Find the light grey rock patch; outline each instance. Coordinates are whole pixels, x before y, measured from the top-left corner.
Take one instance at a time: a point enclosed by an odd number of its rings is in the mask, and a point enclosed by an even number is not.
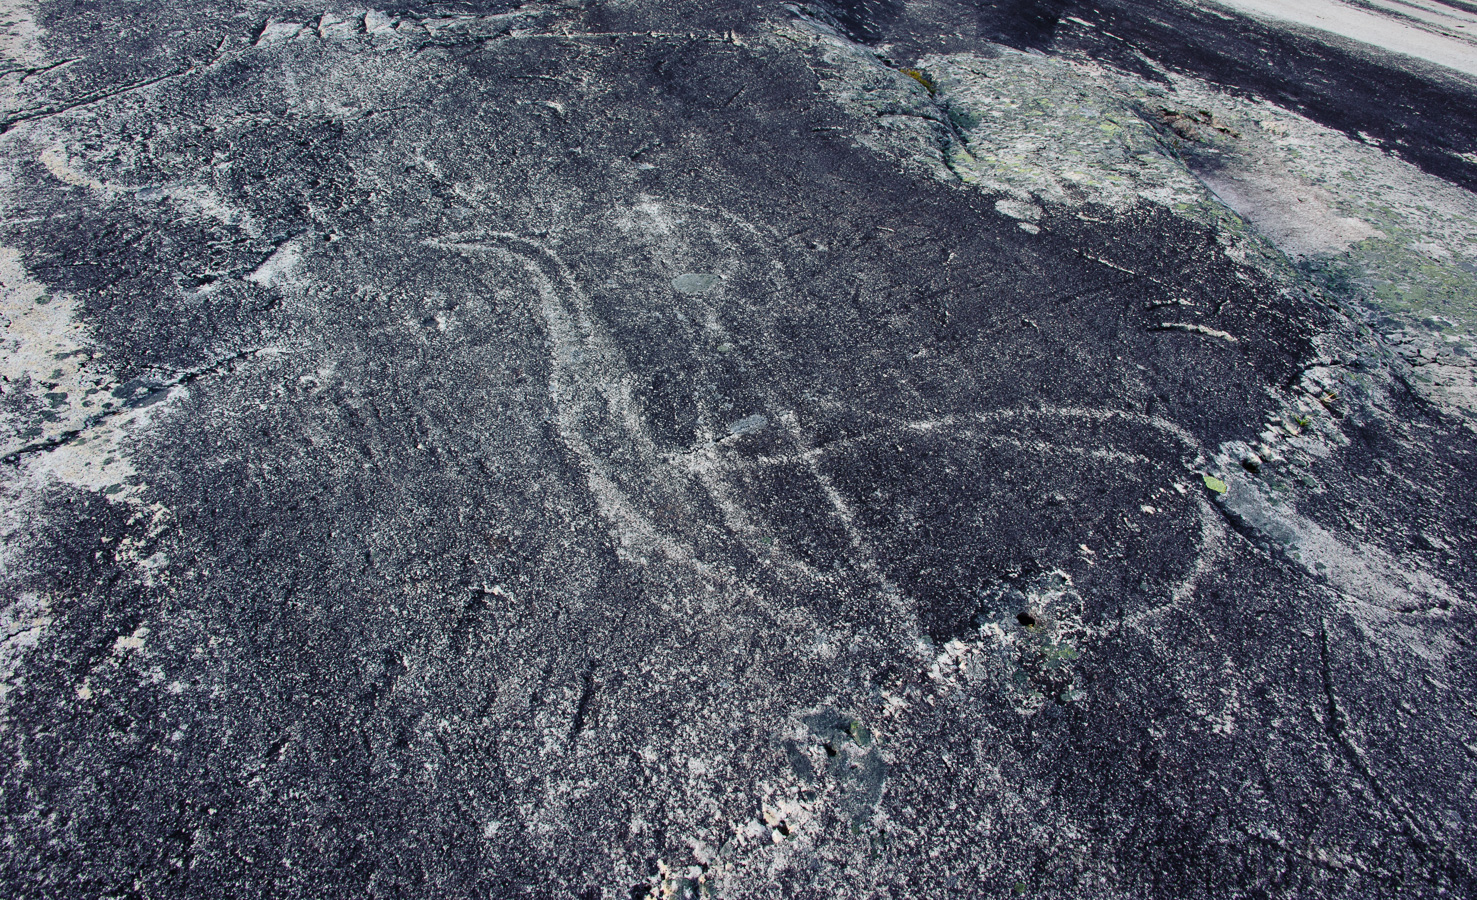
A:
[[[997,212],[1015,219],[1027,222],[1034,222],[1040,219],[1044,211],[1036,204],[1027,203],[1017,200],[1007,198],[999,200],[994,204]]]
[[[729,425],[729,430],[732,435],[739,436],[758,432],[768,427],[768,419],[765,415],[757,413],[734,422]]]
[[[23,656],[37,645],[45,629],[51,622],[50,598],[41,595],[29,593],[20,596],[0,610],[0,714],[3,714],[6,697],[13,688],[11,680],[16,668]]]
[[[40,45],[44,32],[36,20],[35,4],[24,0],[0,0],[0,16],[5,22],[0,28],[0,56],[23,65],[39,64],[45,57]]]
[[[1138,110],[1153,88],[1099,67],[1004,50],[993,59],[966,53],[925,58],[921,64],[937,81],[939,94],[960,137],[950,146],[950,166],[960,179],[986,190],[1006,192],[1026,209],[1034,198],[1056,202],[1078,202],[1083,199],[1120,207],[1143,199],[1184,211],[1209,206],[1210,198],[1163,143],[1161,137]],[[1008,216],[1034,220],[1002,209]]]
[[[1254,533],[1304,566],[1314,575],[1325,577],[1330,585],[1349,601],[1401,612],[1448,608],[1459,601],[1458,594],[1439,575],[1407,559],[1402,559],[1371,543],[1343,540],[1297,511],[1291,503],[1270,496],[1267,486],[1236,471],[1224,476],[1229,490],[1218,498],[1223,510],[1242,530]]]
[[[720,275],[704,273],[684,273],[673,278],[672,287],[676,292],[684,294],[699,294],[708,292],[721,283],[722,279]]]

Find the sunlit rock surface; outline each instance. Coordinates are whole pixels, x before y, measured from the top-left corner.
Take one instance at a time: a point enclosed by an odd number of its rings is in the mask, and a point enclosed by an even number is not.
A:
[[[1453,897],[1477,894],[1474,588],[1477,584],[1477,83],[1470,3],[1231,2],[454,2],[386,7],[4,0],[0,50],[0,795],[5,896],[40,897]]]

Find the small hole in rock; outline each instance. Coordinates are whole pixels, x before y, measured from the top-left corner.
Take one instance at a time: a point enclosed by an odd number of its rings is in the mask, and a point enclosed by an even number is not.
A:
[[[833,757],[837,756],[837,751],[831,743],[827,743],[823,745],[828,757]]]
[[[1017,614],[1016,619],[1021,626],[1028,627],[1034,626],[1036,623],[1036,618],[1027,612],[1022,612]]]

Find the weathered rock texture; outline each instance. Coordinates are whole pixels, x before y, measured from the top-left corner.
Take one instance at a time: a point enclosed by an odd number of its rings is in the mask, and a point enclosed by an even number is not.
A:
[[[1210,7],[1154,3],[433,2],[376,9],[259,3],[10,2],[0,100],[3,530],[0,552],[0,884],[17,897],[1411,897],[1477,893],[1477,656],[1473,647],[1477,490],[1470,336],[1477,328],[1477,86],[1463,73]]]

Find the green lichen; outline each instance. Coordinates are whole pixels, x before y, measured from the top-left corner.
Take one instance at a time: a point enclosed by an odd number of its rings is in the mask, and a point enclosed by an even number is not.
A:
[[[924,72],[918,69],[912,68],[901,68],[899,71],[903,74],[913,79],[927,89],[930,95],[936,94],[937,90],[937,86],[933,80]]]

